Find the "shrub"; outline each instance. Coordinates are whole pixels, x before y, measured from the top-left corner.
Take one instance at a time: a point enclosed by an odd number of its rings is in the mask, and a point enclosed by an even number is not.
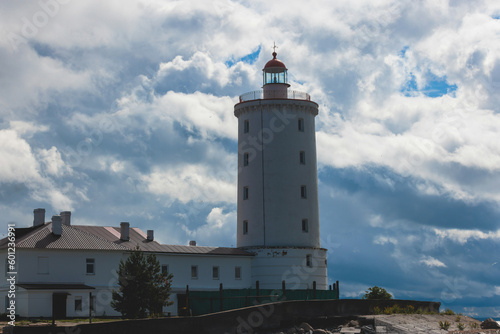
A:
[[[379,299],[387,300],[392,299],[392,295],[385,290],[384,288],[379,288],[381,287],[373,286],[375,287],[368,288],[368,289],[365,294],[362,298],[362,299],[366,299],[370,300]]]
[[[457,326],[457,328],[461,331],[465,329],[465,325],[463,323],[459,323]]]
[[[455,315],[455,312],[448,308],[443,312],[442,312],[443,314],[448,315]]]
[[[479,327],[478,323],[469,323],[469,326],[473,329],[477,329]]]
[[[440,328],[446,330],[448,330],[451,324],[447,321],[444,322],[444,324],[441,320],[439,323]]]

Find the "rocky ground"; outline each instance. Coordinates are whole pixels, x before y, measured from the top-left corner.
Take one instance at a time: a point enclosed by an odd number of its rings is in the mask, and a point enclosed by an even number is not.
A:
[[[500,329],[480,329],[481,322],[475,319],[466,316],[458,315],[445,315],[441,314],[431,315],[422,315],[416,314],[410,315],[397,314],[393,315],[375,315],[358,317],[358,320],[351,320],[346,322],[341,325],[321,326],[323,328],[315,328],[307,323],[302,323],[297,326],[292,326],[268,334],[322,334],[345,333],[360,333],[373,334],[377,333],[390,334],[419,334],[423,333],[428,334],[483,334],[500,334]],[[441,328],[440,323],[450,323],[448,330]]]

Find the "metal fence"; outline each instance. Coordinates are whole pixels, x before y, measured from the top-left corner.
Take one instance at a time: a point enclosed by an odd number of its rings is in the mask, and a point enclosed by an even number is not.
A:
[[[330,290],[318,290],[314,289],[300,290],[274,289],[276,290],[266,289],[223,289],[221,284],[219,291],[190,291],[188,286],[184,296],[186,301],[184,310],[178,310],[185,315],[201,315],[216,312],[229,310],[271,302],[297,300],[324,300],[339,299],[338,281],[332,288],[330,285]]]
[[[288,99],[305,100],[310,101],[311,99],[309,94],[304,92],[291,90],[287,90],[285,95],[283,91],[276,90],[278,91],[266,91],[266,99],[278,98],[281,99]],[[240,102],[250,101],[253,100],[264,99],[264,90],[258,90],[250,92],[244,94],[239,97]]]

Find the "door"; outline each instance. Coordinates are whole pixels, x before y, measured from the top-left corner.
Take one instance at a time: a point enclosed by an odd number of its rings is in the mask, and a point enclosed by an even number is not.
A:
[[[66,309],[67,293],[53,293],[52,302],[52,310],[53,318],[56,319],[62,319],[66,318]]]

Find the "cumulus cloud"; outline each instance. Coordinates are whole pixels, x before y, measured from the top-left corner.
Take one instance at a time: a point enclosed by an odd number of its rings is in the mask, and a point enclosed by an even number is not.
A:
[[[489,239],[494,240],[500,240],[500,230],[487,232],[483,232],[478,230],[471,230],[449,229],[444,230],[440,229],[433,229],[437,236],[444,239],[449,239],[462,245],[466,243],[470,240],[485,240]]]
[[[222,202],[231,203],[235,202],[236,187],[232,173],[224,170],[216,171],[210,170],[209,166],[199,165],[186,165],[184,166],[179,166],[167,170],[156,168],[149,174],[142,177],[143,182],[145,183],[148,191],[158,195],[167,195],[173,200],[177,200],[183,203],[195,201],[214,203],[218,203]]]
[[[430,256],[424,256],[420,261],[420,263],[432,268],[433,267],[446,267],[446,265],[442,262]]]
[[[165,241],[183,243],[196,238],[202,244],[231,246],[235,241],[237,122],[232,110],[240,94],[261,88],[261,69],[271,56],[273,41],[278,45],[278,57],[286,63],[292,89],[308,91],[321,108],[316,119],[322,239],[329,252],[330,281],[342,280],[345,296],[357,296],[375,280],[398,295],[416,299],[424,297],[457,303],[469,288],[485,298],[497,289],[499,243],[500,168],[498,91],[500,79],[499,5],[493,1],[465,2],[407,2],[382,0],[340,1],[315,0],[304,6],[302,2],[226,1],[108,1],[92,0],[62,4],[49,16],[39,2],[0,2],[0,22],[4,38],[0,39],[0,59],[3,65],[0,95],[0,204],[6,220],[29,221],[32,208],[50,206],[53,211],[75,209],[75,218],[85,223],[105,225],[126,218],[147,230],[152,223]],[[49,19],[27,35],[23,29],[45,14]],[[15,35],[21,38],[14,49],[10,38]],[[480,277],[472,268],[480,268],[485,274]]]
[[[201,246],[215,246],[220,245],[223,240],[233,240],[234,243],[236,239],[236,227],[234,223],[236,216],[236,212],[234,211],[224,212],[224,209],[220,207],[214,207],[210,212],[206,218],[206,222],[200,226],[194,229],[190,229],[185,225],[181,225],[182,230],[185,231],[186,235],[191,239],[197,240],[197,244]]]

